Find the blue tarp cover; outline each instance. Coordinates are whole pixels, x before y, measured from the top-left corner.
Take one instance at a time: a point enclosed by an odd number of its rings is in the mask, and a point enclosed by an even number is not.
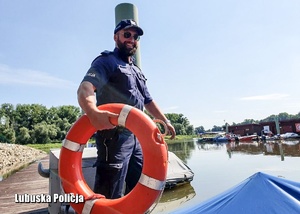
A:
[[[192,213],[235,214],[295,214],[300,214],[300,183],[258,172],[245,180],[236,186],[214,197],[195,206],[179,210],[172,213]]]

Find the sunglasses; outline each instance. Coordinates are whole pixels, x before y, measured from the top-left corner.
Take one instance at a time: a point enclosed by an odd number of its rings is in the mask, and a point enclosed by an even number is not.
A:
[[[132,36],[131,32],[124,32],[123,34],[124,38],[128,39],[132,37],[133,37],[135,41],[138,41],[140,38],[141,37],[137,34],[133,34]]]

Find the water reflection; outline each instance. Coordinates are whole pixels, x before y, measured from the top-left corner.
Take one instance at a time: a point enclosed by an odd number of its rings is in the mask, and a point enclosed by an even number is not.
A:
[[[178,186],[174,188],[170,189],[166,189],[163,194],[160,200],[158,205],[155,207],[156,212],[166,212],[174,209],[178,207],[182,204],[192,199],[196,194],[194,188],[189,184],[183,184],[185,185]]]
[[[176,154],[182,161],[186,163],[189,158],[191,157],[191,153],[195,148],[195,146],[194,141],[190,140],[192,141],[185,141],[173,143],[168,144],[168,150]]]
[[[230,158],[232,157],[232,153],[240,152],[241,153],[250,154],[254,154],[275,155],[279,155],[281,156],[281,160],[284,161],[284,156],[300,157],[300,141],[298,140],[292,140],[288,141],[284,140],[279,140],[281,141],[272,141],[264,143],[263,142],[259,142],[253,141],[255,142],[241,143],[231,142],[226,144],[227,152]]]
[[[207,150],[205,151],[214,150],[219,150],[223,149],[223,147],[227,144],[225,143],[209,143],[201,142],[203,143],[198,143],[197,146],[199,150]]]

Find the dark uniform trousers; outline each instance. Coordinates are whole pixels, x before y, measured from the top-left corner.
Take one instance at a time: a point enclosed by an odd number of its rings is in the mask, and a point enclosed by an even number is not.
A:
[[[110,199],[121,198],[124,194],[125,189],[125,194],[132,190],[137,183],[140,177],[142,169],[143,159],[141,147],[138,139],[127,129],[122,127],[118,127],[111,130],[98,131],[96,135],[96,143],[98,151],[97,161],[95,164],[96,168],[96,172],[94,188],[94,193],[99,193]]]

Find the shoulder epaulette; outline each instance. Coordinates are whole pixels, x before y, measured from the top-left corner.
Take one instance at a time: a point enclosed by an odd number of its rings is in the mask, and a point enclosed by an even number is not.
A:
[[[102,52],[101,51],[101,55],[106,56],[113,53],[114,52],[106,50]]]
[[[110,54],[114,52],[106,50],[102,52],[101,53],[101,54],[94,59],[91,64],[93,64],[95,60],[96,60],[100,57],[104,56],[108,56]]]

